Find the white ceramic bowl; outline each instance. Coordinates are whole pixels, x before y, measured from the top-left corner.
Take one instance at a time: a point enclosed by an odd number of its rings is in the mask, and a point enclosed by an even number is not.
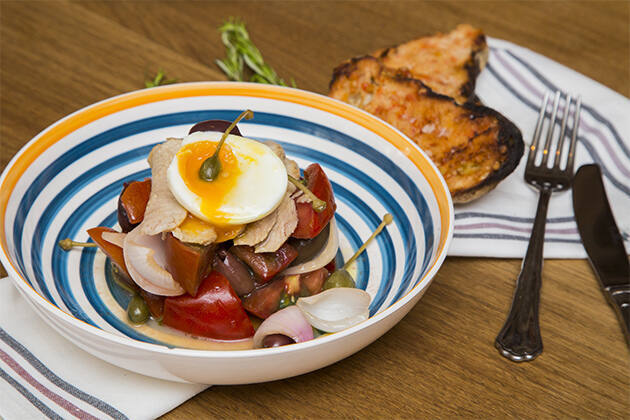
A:
[[[400,320],[423,295],[443,261],[452,236],[453,210],[449,192],[438,170],[413,142],[389,125],[360,110],[327,97],[290,88],[244,83],[212,82],[171,85],[128,93],[84,108],[55,123],[30,141],[11,161],[0,178],[1,260],[22,295],[51,327],[84,350],[112,364],[150,376],[169,380],[213,384],[236,384],[276,380],[312,371],[343,359],[377,339]],[[356,284],[372,295],[371,318],[347,330],[282,348],[232,351],[202,350],[168,346],[149,327],[137,328],[125,323],[124,307],[106,275],[104,254],[94,249],[62,251],[55,245],[60,238],[87,240],[86,228],[102,225],[115,226],[116,200],[124,182],[150,176],[146,158],[152,146],[170,136],[182,137],[195,122],[213,118],[232,120],[244,109],[253,109],[255,118],[238,124],[245,137],[277,140],[302,168],[312,162],[320,163],[332,181],[338,206],[337,217],[341,237],[340,259],[348,258],[377,225],[385,212],[394,214],[394,221],[357,262]]]

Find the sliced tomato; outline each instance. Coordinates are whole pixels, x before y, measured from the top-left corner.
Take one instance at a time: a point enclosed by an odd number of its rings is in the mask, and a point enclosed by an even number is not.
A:
[[[151,187],[151,179],[149,177],[143,181],[135,181],[125,185],[118,201],[118,220],[123,232],[129,232],[143,220],[145,210],[150,197]]]
[[[145,301],[153,317],[158,320],[162,318],[164,310],[164,305],[165,297],[153,294],[144,290],[140,288],[139,290],[140,294]]]
[[[266,284],[263,286],[256,289],[242,298],[243,306],[247,311],[260,318],[265,319],[278,310],[283,293],[285,289],[285,284],[284,277],[279,277]]]
[[[203,281],[198,290],[197,295],[193,297],[186,294],[178,297],[169,297],[165,299],[164,306],[163,323],[176,329],[195,335],[221,340],[234,340],[247,338],[253,336],[254,328],[242,305],[240,300],[225,277],[213,270]]]
[[[243,306],[247,311],[260,318],[264,319],[268,317],[279,309],[281,301],[286,294],[294,299],[301,296],[310,296],[318,293],[322,291],[323,284],[328,277],[329,273],[325,268],[321,268],[312,272],[299,275],[279,276],[248,294],[242,297]]]
[[[96,227],[86,230],[88,234],[99,247],[110,259],[114,263],[130,278],[130,277],[125,264],[122,248],[107,241],[102,238],[102,234],[105,232],[118,232],[108,227]]]
[[[300,275],[300,296],[309,296],[314,295],[322,291],[323,284],[328,277],[329,273],[326,268],[320,268],[320,269],[307,273]]]
[[[260,283],[264,283],[270,280],[277,274],[284,269],[297,257],[298,253],[290,244],[284,243],[275,253],[255,253],[253,247],[241,245],[232,247],[229,251],[249,266],[260,279]]]
[[[303,174],[307,182],[307,186],[314,195],[327,203],[326,209],[319,213],[314,210],[311,203],[296,203],[298,218],[298,224],[292,235],[293,237],[303,239],[310,239],[316,237],[329,222],[333,216],[336,208],[332,187],[328,178],[319,164],[313,163],[307,167]]]
[[[204,278],[208,275],[212,268],[212,262],[214,258],[214,252],[216,247],[214,245],[202,246],[185,243],[176,238],[170,232],[165,235],[164,241],[166,253],[166,269],[173,277],[186,291],[190,296],[195,296],[199,286]]]

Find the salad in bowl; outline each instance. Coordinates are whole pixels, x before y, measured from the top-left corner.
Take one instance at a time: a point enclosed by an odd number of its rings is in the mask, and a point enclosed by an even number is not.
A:
[[[454,230],[452,204],[446,185],[437,168],[412,141],[384,122],[345,103],[314,93],[284,87],[232,82],[201,82],[169,85],[123,94],[83,108],[46,128],[19,151],[0,176],[0,260],[19,292],[50,327],[85,351],[112,364],[142,374],[168,380],[212,384],[250,383],[285,378],[319,369],[355,353],[388,331],[421,299],[443,261]],[[252,109],[254,117],[227,129],[244,109]],[[204,177],[218,170],[215,181],[202,180],[199,172],[205,163]],[[218,199],[207,202],[201,196],[208,187]],[[180,161],[196,161],[190,170],[180,170]],[[366,248],[361,245],[390,220]],[[74,248],[75,241],[92,244],[92,248]]]
[[[111,274],[118,286],[128,294],[127,315],[129,322],[136,325],[151,321],[199,339],[211,340],[216,343],[241,342],[239,348],[267,348],[308,341],[319,335],[340,331],[368,319],[371,298],[368,293],[355,287],[355,283],[347,268],[365,248],[367,241],[342,269],[335,270],[339,242],[335,217],[336,203],[330,181],[320,165],[314,162],[301,171],[296,162],[288,157],[278,143],[269,140],[263,142],[243,137],[237,125],[240,120],[253,118],[253,111],[245,110],[235,121],[209,120],[195,124],[184,138],[169,138],[153,147],[148,157],[151,178],[125,183],[118,200],[117,211],[119,231],[105,226],[92,227],[87,232],[93,241],[109,258]],[[59,246],[68,251],[75,247],[92,245],[74,242],[68,238],[60,241]],[[393,219],[388,213],[370,240]]]

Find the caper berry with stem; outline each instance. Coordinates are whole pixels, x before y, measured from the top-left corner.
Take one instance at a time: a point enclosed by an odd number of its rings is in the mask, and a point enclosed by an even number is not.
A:
[[[355,287],[355,283],[352,277],[347,270],[343,269],[339,269],[332,273],[326,280],[322,288],[325,290],[332,288],[344,287],[353,288]]]
[[[127,312],[128,317],[131,322],[135,324],[143,324],[149,319],[150,315],[150,311],[147,304],[144,300],[140,295],[136,294],[130,301],[128,305]]]
[[[213,155],[206,159],[202,164],[199,170],[199,175],[200,179],[210,182],[215,180],[218,176],[221,170],[221,163],[219,157],[220,150],[229,134],[239,121],[244,118],[249,119],[253,118],[253,112],[250,110],[245,110],[235,119],[223,134]]]
[[[80,242],[74,241],[69,238],[65,238],[65,239],[59,241],[58,244],[63,250],[68,251],[72,249],[74,247],[97,247],[97,244],[95,243]]]
[[[358,257],[366,248],[369,243],[383,230],[386,225],[390,224],[393,220],[393,216],[389,213],[384,215],[384,216],[382,221],[372,234],[355,253],[344,265],[342,268],[338,269],[330,275],[323,285],[323,290],[339,287],[355,287],[355,282],[347,269]]]
[[[327,206],[326,202],[320,199],[311,191],[307,187],[304,183],[287,174],[288,178],[290,182],[304,193],[312,202],[312,207],[315,212],[319,213],[325,210]]]

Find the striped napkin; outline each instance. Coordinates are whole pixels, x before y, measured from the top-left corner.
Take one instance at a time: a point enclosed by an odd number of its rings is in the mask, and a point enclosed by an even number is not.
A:
[[[0,283],[0,418],[5,420],[50,418],[55,419],[77,418],[86,419],[153,419],[169,411],[206,388],[206,385],[183,384],[154,379],[127,371],[104,362],[83,351],[62,337],[53,330],[33,311],[8,278],[1,278]]]
[[[608,197],[627,250],[630,250],[630,138],[630,100],[600,84],[570,69],[531,51],[508,42],[489,38],[488,42],[490,49],[488,65],[478,79],[476,93],[484,104],[499,111],[516,124],[521,130],[527,147],[533,136],[539,107],[545,92],[558,90],[581,95],[583,102],[576,155],[575,167],[594,162],[601,166]],[[494,190],[478,200],[468,204],[455,206],[454,238],[448,253],[453,256],[468,256],[522,258],[525,254],[538,200],[538,192],[526,184],[523,179],[526,156],[524,156],[518,168]],[[586,258],[573,216],[571,191],[552,194],[550,201],[546,230],[544,252],[545,258]]]

